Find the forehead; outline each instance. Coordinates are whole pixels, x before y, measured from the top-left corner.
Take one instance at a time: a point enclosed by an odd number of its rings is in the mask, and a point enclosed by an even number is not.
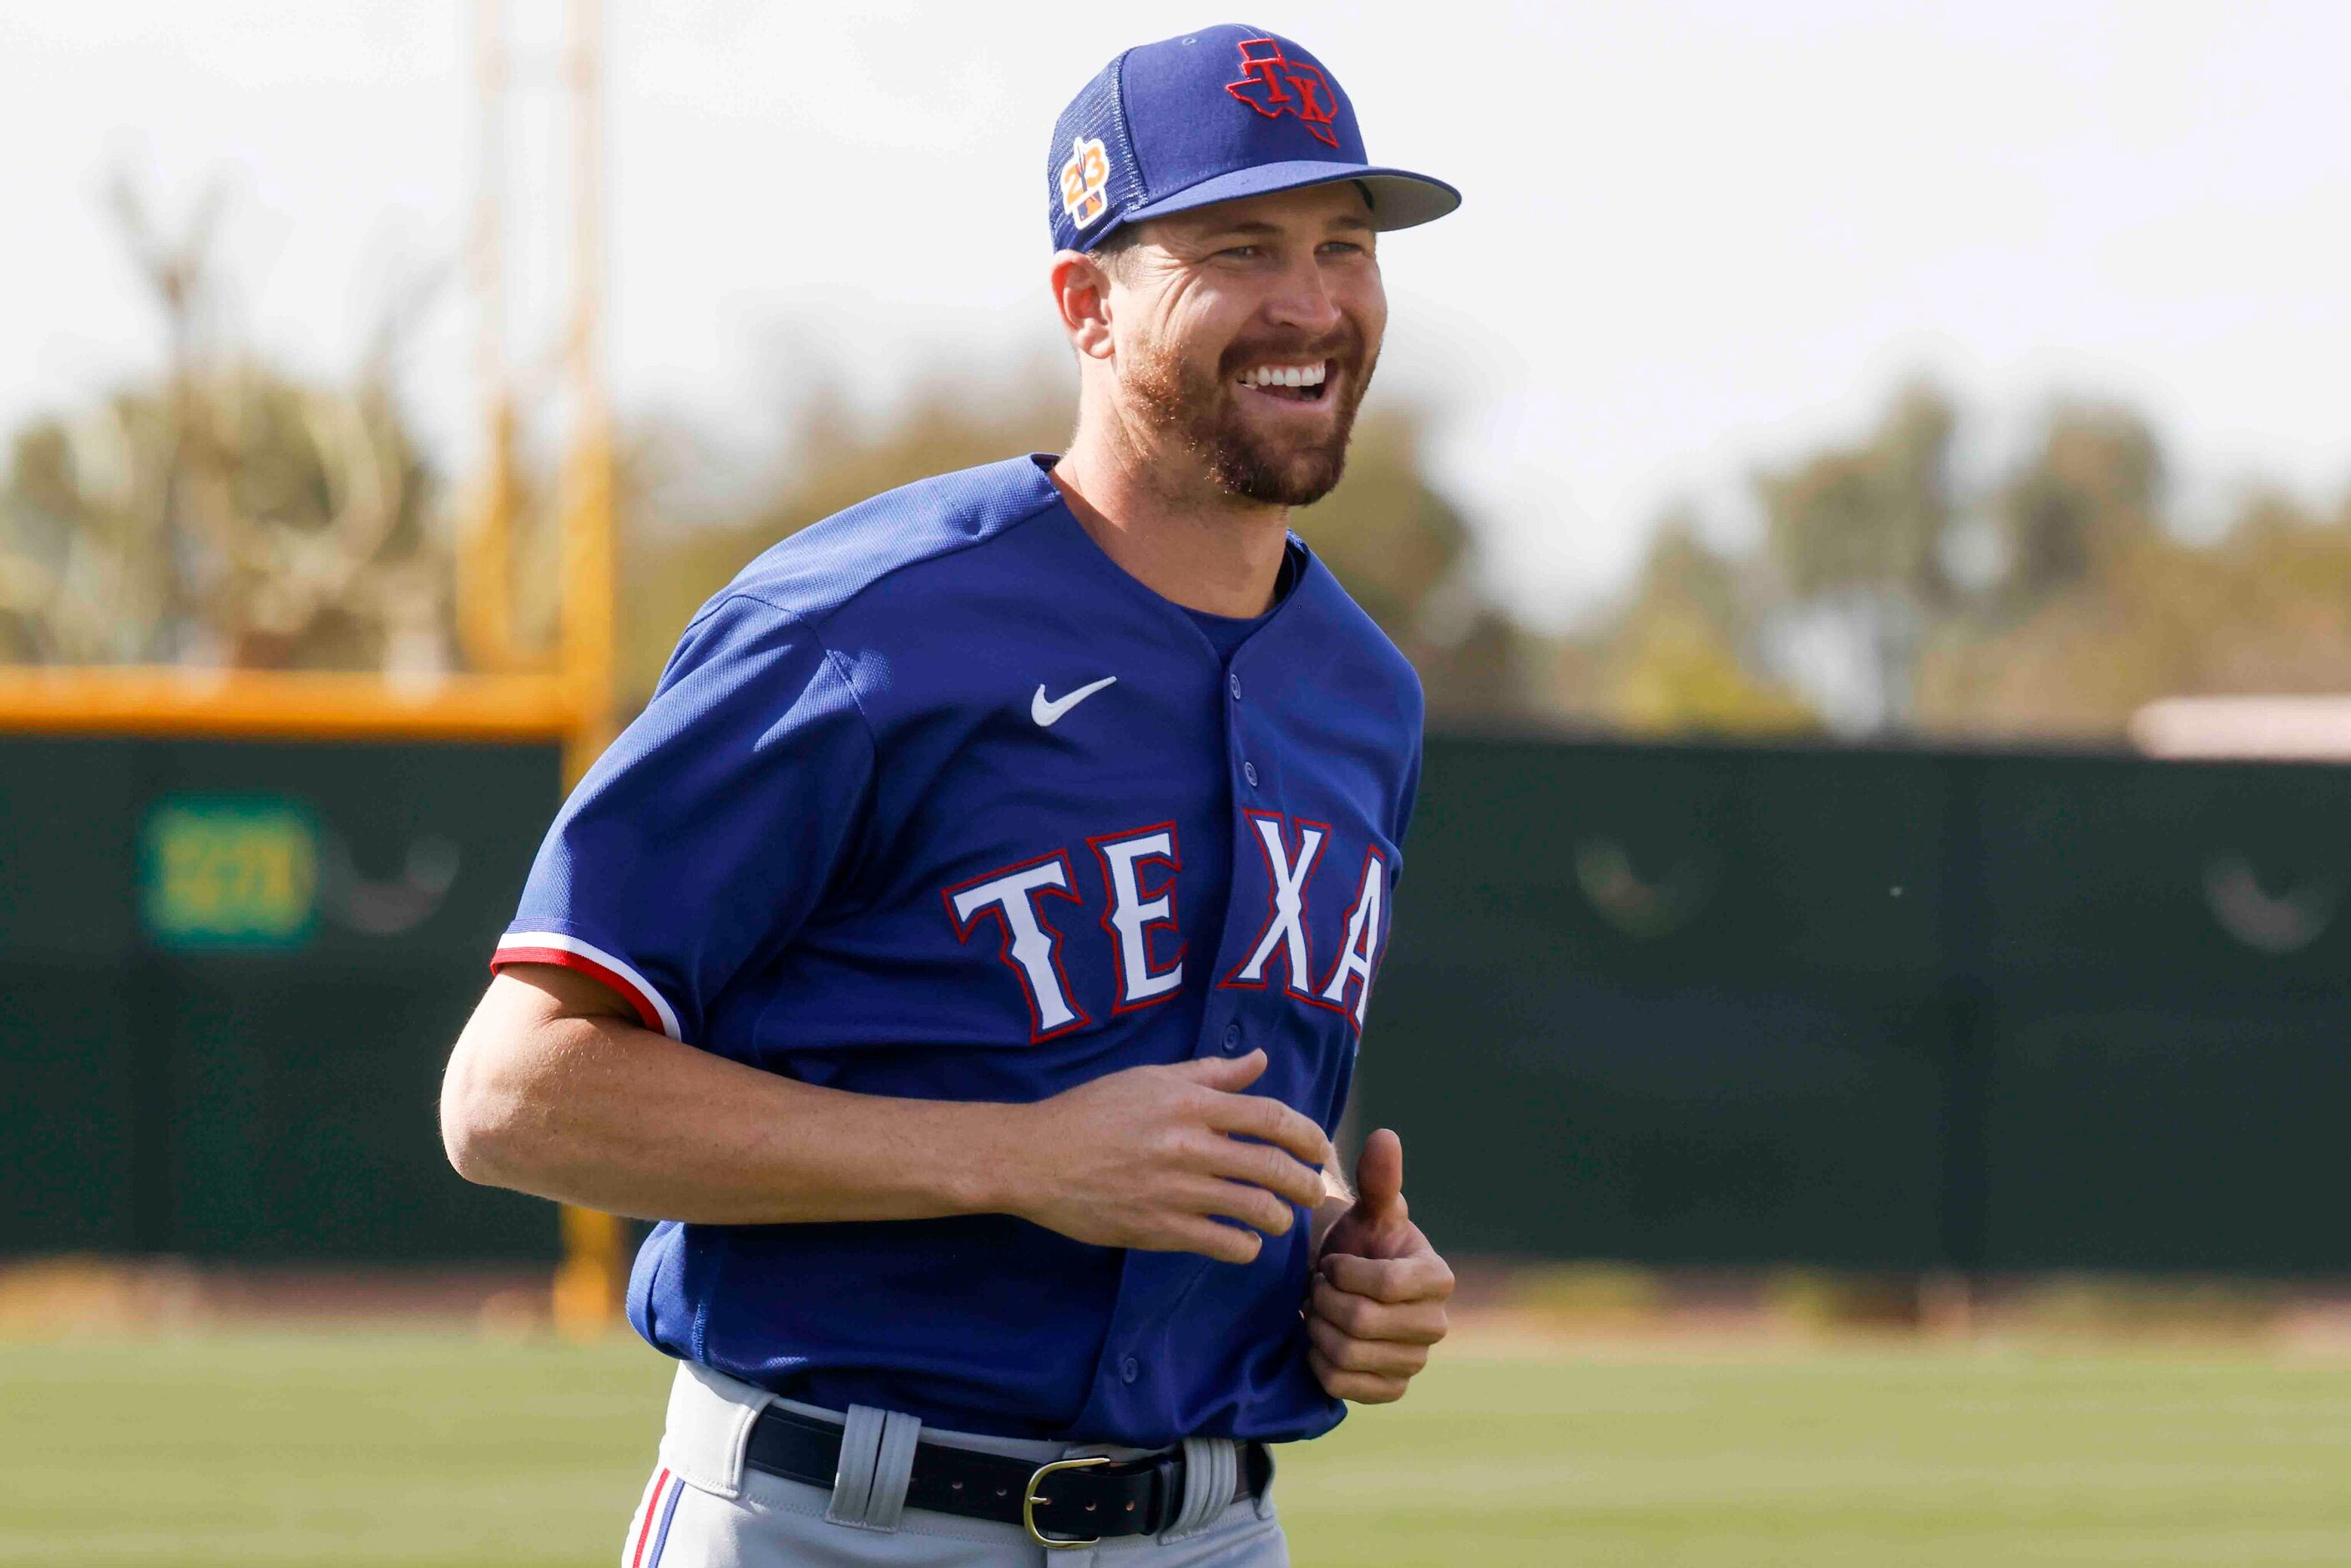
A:
[[[1341,180],[1299,189],[1236,199],[1148,221],[1143,225],[1145,239],[1178,239],[1248,227],[1270,228],[1286,231],[1314,232],[1337,227],[1369,227],[1372,210],[1360,187],[1352,180]]]

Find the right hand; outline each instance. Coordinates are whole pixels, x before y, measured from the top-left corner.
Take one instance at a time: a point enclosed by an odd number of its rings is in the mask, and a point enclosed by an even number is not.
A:
[[[1325,1195],[1320,1167],[1332,1158],[1330,1143],[1316,1123],[1277,1100],[1238,1092],[1264,1073],[1268,1057],[1256,1050],[1238,1059],[1211,1058],[1119,1071],[1016,1111],[1013,1213],[1081,1241],[1102,1246],[1194,1253],[1237,1264],[1254,1260],[1266,1235],[1282,1235]],[[1210,1217],[1241,1221],[1243,1228]]]

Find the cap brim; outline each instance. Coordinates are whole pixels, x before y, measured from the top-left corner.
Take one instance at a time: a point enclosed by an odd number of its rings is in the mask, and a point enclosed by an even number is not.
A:
[[[1324,184],[1354,182],[1363,186],[1373,209],[1373,226],[1381,232],[1410,227],[1447,215],[1461,204],[1461,195],[1452,185],[1427,176],[1393,168],[1303,160],[1260,165],[1214,177],[1121,214],[1118,223],[1087,238],[1090,246],[1124,225],[1223,202]]]

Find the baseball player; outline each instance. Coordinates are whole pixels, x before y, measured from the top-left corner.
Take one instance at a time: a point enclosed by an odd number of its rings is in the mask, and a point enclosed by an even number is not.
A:
[[[1416,674],[1285,521],[1334,486],[1385,325],[1377,236],[1450,212],[1451,186],[1368,162],[1350,100],[1314,56],[1259,29],[1224,26],[1125,51],[1082,89],[1055,126],[1048,164],[1051,298],[1080,371],[1080,417],[1069,448],[925,480],[862,503],[770,549],[689,623],[649,706],[584,779],[554,821],[449,1070],[442,1106],[450,1158],[470,1178],[653,1221],[628,1291],[632,1326],[680,1364],[655,1469],[622,1546],[624,1568],[800,1563],[1283,1563],[1269,1445],[1320,1436],[1354,1402],[1395,1400],[1444,1333],[1452,1274],[1405,1214],[1398,1140],[1374,1133],[1348,1193],[1331,1155],[1391,916],[1421,751]]]

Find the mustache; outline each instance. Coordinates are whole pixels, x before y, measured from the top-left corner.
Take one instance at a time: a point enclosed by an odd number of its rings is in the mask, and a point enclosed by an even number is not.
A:
[[[1350,323],[1317,338],[1258,339],[1235,345],[1221,357],[1219,374],[1228,377],[1242,369],[1270,361],[1327,359],[1350,367],[1361,363],[1364,345],[1362,333]]]

